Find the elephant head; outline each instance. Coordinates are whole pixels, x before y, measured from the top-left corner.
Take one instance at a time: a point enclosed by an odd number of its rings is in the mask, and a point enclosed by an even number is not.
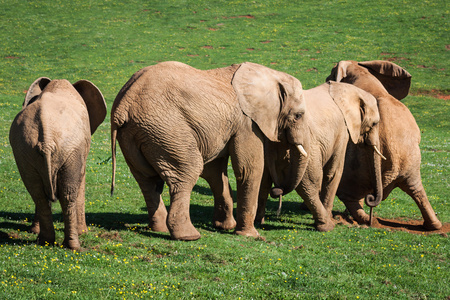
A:
[[[301,162],[300,156],[307,156],[305,149],[309,143],[309,136],[306,132],[307,116],[306,108],[301,83],[295,78],[285,73],[279,72],[263,66],[251,63],[243,63],[236,72],[233,78],[232,83],[233,87],[236,92],[242,111],[254,121],[271,143],[284,143],[292,156],[296,157],[295,161]],[[283,191],[287,193],[293,190],[300,182],[306,168],[293,165],[290,168],[289,177],[292,179],[289,185],[282,186]],[[276,182],[276,176],[273,168],[270,168],[271,174]]]
[[[323,127],[333,122],[340,117],[328,115],[325,116],[321,114],[321,110],[317,103],[330,105],[329,102],[321,102],[318,98],[325,99],[335,103],[337,107],[334,113],[344,116],[345,127],[341,128],[348,131],[349,139],[352,143],[361,145],[365,144],[377,149],[379,148],[379,125],[380,117],[376,99],[370,94],[349,84],[329,82],[321,87],[305,91],[306,109],[308,112],[315,111],[314,115],[308,114],[304,120],[306,129],[302,131],[303,139],[309,142],[304,146],[309,153],[310,147],[314,147],[316,153],[320,152],[317,148],[321,147],[334,148],[333,144],[327,145],[325,141],[318,141],[318,136],[312,136],[317,132],[322,132],[322,136],[327,131],[336,132],[336,129],[332,128],[328,129]],[[287,194],[283,186],[291,186],[291,168],[297,168],[298,172],[303,172],[310,162],[304,157],[295,157],[293,152],[283,143],[277,145],[269,142],[265,144],[268,150],[269,168],[273,168],[270,173],[275,184],[275,188],[271,192],[271,196],[275,198],[281,195]],[[381,181],[379,181],[376,197],[378,199],[382,196]],[[333,151],[330,148],[323,151]],[[313,159],[320,159],[316,157]]]
[[[378,98],[388,93],[398,100],[400,100],[407,96],[410,88],[411,80],[411,74],[399,66],[391,62],[379,60],[373,61],[358,62],[354,61],[340,61],[332,70],[326,81],[333,80],[337,82],[346,82],[357,86]]]
[[[382,201],[383,195],[383,190],[381,174],[381,159],[385,159],[380,150],[379,126],[380,118],[376,98],[369,93],[361,89],[355,87],[349,84],[338,83],[330,81],[330,94],[340,109],[344,117],[351,140],[354,144],[366,144],[374,149],[373,162],[373,174],[375,191],[375,195],[367,195],[366,202],[371,207],[378,205]]]
[[[91,135],[95,132],[98,127],[103,121],[106,115],[106,106],[104,98],[99,89],[91,82],[87,80],[80,80],[73,85],[73,88],[77,91],[86,106],[89,116]],[[40,77],[31,84],[25,97],[22,108],[23,109],[38,99],[45,89],[53,81],[46,77]],[[68,86],[71,83],[66,82]],[[56,80],[57,82],[62,80]]]
[[[377,60],[373,61],[360,62],[352,61],[341,61],[332,69],[331,74],[326,80],[332,80],[352,84],[370,93],[378,99],[389,94],[399,100],[403,99],[408,94],[411,82],[411,75],[405,70],[396,64],[386,61]],[[366,204],[371,207],[378,205],[382,200],[382,196],[380,193],[382,190],[381,159],[386,160],[379,150],[380,148],[375,142],[370,144],[375,147],[372,158],[375,170],[374,183],[376,187],[376,196],[370,195],[366,195]]]

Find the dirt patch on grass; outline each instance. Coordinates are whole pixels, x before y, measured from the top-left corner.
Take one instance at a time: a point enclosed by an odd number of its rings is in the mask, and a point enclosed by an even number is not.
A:
[[[105,232],[98,234],[98,237],[107,240],[122,242],[123,241],[119,233],[115,231],[116,232]]]
[[[394,56],[396,55],[395,53],[385,52],[381,52],[380,55],[384,57],[381,59],[386,60],[392,62],[396,62],[409,61],[410,59],[406,57],[400,56]]]
[[[431,89],[433,90],[418,90],[411,93],[413,95],[418,95],[429,96],[440,99],[445,100],[450,100],[450,92],[446,90],[442,91],[444,90]]]
[[[426,229],[423,225],[423,220],[410,220],[401,218],[395,219],[390,219],[375,217],[373,221],[372,227],[377,228],[389,230],[395,230],[407,232],[413,234],[422,234],[426,235],[433,234],[439,234],[445,237],[447,237],[450,231],[450,223],[444,223],[441,229],[437,230],[430,230]],[[336,223],[351,226],[355,226],[368,227],[365,225],[360,225],[352,218],[347,215],[343,214],[337,214],[333,216],[336,222]]]
[[[394,219],[390,219],[376,218],[373,223],[372,227],[379,228],[385,228],[391,230],[397,230],[404,231],[415,234],[440,234],[446,237],[450,231],[450,223],[444,223],[441,229],[437,230],[427,230],[423,225],[423,220],[412,220]]]
[[[256,17],[254,16],[249,14],[247,15],[231,16],[222,16],[223,19],[227,19],[242,18],[253,19]]]

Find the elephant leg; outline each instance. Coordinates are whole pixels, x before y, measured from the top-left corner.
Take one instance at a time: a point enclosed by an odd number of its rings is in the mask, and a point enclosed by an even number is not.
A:
[[[363,224],[368,225],[370,217],[369,216],[364,210],[363,208],[364,202],[364,198],[358,200],[354,199],[341,197],[341,199],[340,199],[344,204],[352,217],[355,219],[358,224]]]
[[[320,195],[321,200],[325,208],[328,212],[331,217],[332,214],[333,205],[336,193],[341,179],[344,166],[344,160],[336,157],[333,157],[325,166],[323,171],[324,173],[322,185]],[[340,151],[337,151],[337,155],[339,155]],[[345,150],[342,150],[342,153],[345,153]]]
[[[438,220],[434,211],[429,201],[421,181],[420,178],[420,170],[418,174],[419,179],[413,180],[409,178],[406,181],[399,184],[399,187],[411,197],[415,201],[421,212],[424,222],[423,226],[429,230],[437,230],[442,227],[442,223]]]
[[[170,232],[173,239],[178,240],[190,241],[199,239],[201,237],[200,233],[196,230],[191,221],[190,216],[189,209],[190,203],[189,199],[191,194],[191,191],[194,185],[190,188],[183,188],[179,191],[171,193],[171,202],[168,214],[167,221],[167,226]]]
[[[155,171],[137,144],[132,130],[128,131],[124,128],[123,132],[119,132],[118,139],[126,162],[131,172],[138,184],[144,197],[147,208],[149,220],[149,227],[152,231],[161,232],[167,232],[169,231],[166,224],[167,218],[167,211],[161,196],[164,186],[164,182]],[[152,149],[148,149],[148,153],[152,153]]]
[[[322,179],[322,174],[321,169],[317,169],[317,171],[311,171],[312,167],[311,169],[307,170],[300,184],[296,190],[299,195],[303,198],[308,208],[311,212],[315,221],[315,226],[318,231],[324,232],[333,230],[335,225],[331,218],[330,214],[325,207],[322,202],[320,198],[320,191]]]
[[[82,177],[82,181],[78,190],[78,195],[76,203],[77,207],[76,209],[77,219],[77,231],[79,235],[86,233],[87,233],[88,229],[86,224],[85,209],[85,175]]]
[[[190,198],[192,190],[203,170],[203,157],[195,146],[190,147],[186,146],[190,157],[179,156],[164,160],[164,165],[159,172],[168,185],[170,196],[170,206],[167,217],[167,226],[172,238],[176,240],[183,240],[187,241],[196,240],[201,237],[200,233],[196,230],[191,221],[190,216]]]
[[[32,197],[36,207],[35,212],[36,210],[37,222],[39,225],[39,231],[37,239],[37,243],[40,245],[54,245],[55,241],[55,232],[53,224],[51,201],[49,201],[41,187],[39,191],[34,191],[30,193]]]
[[[63,244],[66,248],[77,250],[81,248],[78,236],[78,228],[79,230],[78,221],[78,196],[80,185],[85,174],[82,166],[78,163],[75,163],[70,166],[63,166],[61,170],[58,173],[58,197],[61,205],[64,221],[64,235],[65,235]],[[75,174],[79,174],[80,178],[76,178]]]
[[[214,196],[214,210],[213,223],[214,227],[225,230],[230,230],[236,227],[236,222],[233,216],[233,201],[231,193],[231,188],[229,184],[227,173],[228,157],[222,157],[224,158],[219,158],[205,165],[202,175],[201,175],[209,184]]]
[[[26,158],[17,160],[17,165],[25,186],[34,201],[35,209],[34,221],[30,230],[38,234],[37,241],[38,244],[43,245],[47,244],[52,245],[55,243],[55,232],[53,224],[52,211],[51,207],[52,203],[49,198],[45,193],[45,189],[39,172],[33,167],[26,163]]]
[[[60,198],[60,203],[62,208],[64,221],[64,234],[65,236],[63,244],[66,247],[75,250],[81,249],[80,243],[78,237],[77,214],[77,191],[74,189],[66,189],[61,193],[63,194]]]
[[[35,211],[31,227],[30,226],[29,232],[37,234],[39,234],[40,230],[39,219],[38,210],[36,206],[35,207]]]
[[[255,229],[254,224],[258,202],[258,197],[264,166],[264,160],[263,137],[256,125],[252,123],[247,127],[253,129],[248,131],[242,129],[239,135],[234,137],[231,143],[231,158],[234,172],[236,177],[237,187],[237,208],[236,219],[237,223],[235,233],[239,235],[258,237],[259,235],[258,231]],[[252,122],[249,118],[246,122]]]
[[[265,167],[263,174],[263,176],[261,182],[260,189],[258,197],[258,205],[255,219],[255,223],[264,224],[265,220],[265,215],[266,205],[268,200],[268,196],[270,192],[270,190],[272,186],[272,180],[270,176],[269,172]]]
[[[364,205],[365,201],[364,198],[356,199],[351,193],[347,192],[344,194],[339,195],[340,199],[345,205],[350,214],[355,220],[358,224],[363,225],[369,225],[370,215],[364,211]],[[383,191],[383,199],[386,199],[388,196],[397,185],[397,182],[392,182],[384,188]]]
[[[166,223],[167,219],[167,212],[166,207],[162,199],[161,194],[163,190],[164,182],[163,180],[156,176],[150,177],[144,175],[135,169],[134,168],[130,168],[131,171],[139,185],[143,194],[147,208],[149,220],[149,227],[152,231],[159,232],[168,232],[169,230]]]

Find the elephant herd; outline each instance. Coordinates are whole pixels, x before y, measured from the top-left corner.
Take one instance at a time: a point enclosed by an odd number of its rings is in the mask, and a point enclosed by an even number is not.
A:
[[[200,176],[207,181],[214,196],[213,226],[227,230],[234,229],[236,234],[254,237],[260,236],[254,223],[263,223],[266,203],[269,194],[277,198],[296,190],[312,213],[317,231],[330,231],[335,227],[331,214],[335,195],[339,197],[353,217],[360,223],[367,224],[370,218],[363,209],[364,199],[371,208],[385,199],[394,188],[399,187],[414,199],[420,209],[427,229],[438,229],[442,226],[428,201],[420,176],[420,131],[410,111],[399,101],[409,93],[411,75],[396,64],[384,61],[341,61],[332,70],[325,83],[309,90],[303,90],[300,81],[288,74],[249,62],[211,70],[199,70],[179,62],[164,62],[141,69],[132,76],[119,92],[111,110],[112,194],[116,167],[116,142],[118,142],[128,165],[142,192],[148,209],[149,226],[153,231],[168,232],[175,240],[196,240],[201,236],[191,222],[189,210],[191,191]],[[13,121],[10,131],[10,142],[21,177],[35,204],[35,216],[31,231],[38,234],[37,242],[41,244],[56,242],[50,204],[58,199],[62,207],[65,229],[64,247],[80,249],[79,235],[87,230],[85,219],[85,171],[91,136],[103,121],[107,113],[105,101],[99,88],[84,79],[72,85],[66,80],[51,80],[42,76],[30,85],[21,110]],[[230,158],[236,179],[237,201],[236,220],[233,215],[233,200],[226,170]],[[161,197],[165,183],[169,187],[170,205],[167,211]]]

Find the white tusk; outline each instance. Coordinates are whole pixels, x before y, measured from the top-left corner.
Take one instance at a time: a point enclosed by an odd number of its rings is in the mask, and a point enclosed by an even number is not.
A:
[[[374,145],[373,147],[375,151],[379,156],[380,154],[380,156],[383,160],[387,160],[386,157],[384,157],[377,147]]]
[[[300,145],[296,145],[297,148],[302,155],[306,157],[308,156],[307,152],[305,150],[302,145],[298,144]]]

